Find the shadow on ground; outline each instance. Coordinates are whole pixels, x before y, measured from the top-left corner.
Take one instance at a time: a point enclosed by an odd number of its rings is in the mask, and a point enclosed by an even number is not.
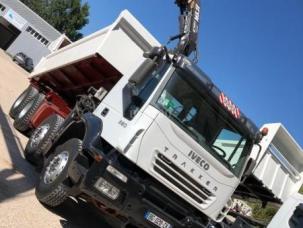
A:
[[[22,155],[23,153],[23,148],[18,137],[12,129],[12,127],[9,121],[9,118],[3,111],[0,104],[0,126],[9,155],[11,162],[7,162],[7,166],[12,168],[0,169],[0,203],[6,200],[12,199],[23,193],[33,189],[38,179],[39,175],[35,168],[25,161]],[[80,201],[79,202],[69,199],[64,204],[57,208],[53,209],[47,208],[47,209],[61,217],[60,223],[63,228],[73,228],[88,227],[92,228],[96,227],[109,228],[111,227],[99,216],[98,212],[88,204]]]
[[[6,162],[8,163],[6,167],[10,167],[12,168],[7,168],[0,171],[0,187],[1,191],[0,198],[0,203],[5,200],[12,198],[20,194],[33,189],[37,179],[37,174],[32,166],[23,160],[22,153],[23,149],[18,137],[14,133],[9,122],[9,117],[5,114],[0,105],[0,123],[1,129],[9,156],[10,156],[10,162]]]

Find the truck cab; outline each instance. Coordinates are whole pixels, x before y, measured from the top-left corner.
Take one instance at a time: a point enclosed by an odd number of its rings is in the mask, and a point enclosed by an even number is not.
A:
[[[104,99],[93,113],[102,120],[103,126],[101,137],[115,148],[120,153],[143,170],[200,211],[206,214],[214,220],[219,221],[223,219],[228,210],[230,198],[234,190],[239,184],[248,160],[258,130],[239,110],[212,82],[202,71],[184,56],[179,56],[176,62],[166,62],[158,64],[147,76],[147,80],[136,88],[137,92],[128,99],[125,91],[130,87],[129,83],[134,75],[130,76],[129,80],[121,80],[117,85]],[[224,139],[224,144],[220,143]]]

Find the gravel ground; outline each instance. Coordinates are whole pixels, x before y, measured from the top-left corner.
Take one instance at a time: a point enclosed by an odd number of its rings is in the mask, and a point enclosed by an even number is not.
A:
[[[80,202],[78,203],[72,200],[68,200],[64,205],[52,210],[41,205],[37,200],[34,193],[34,188],[38,175],[34,167],[25,161],[23,157],[23,149],[27,142],[27,138],[15,131],[12,125],[13,121],[8,115],[9,108],[20,93],[28,86],[27,73],[10,60],[10,59],[4,52],[0,50],[0,228],[5,227],[20,227],[24,228],[45,227],[62,227],[66,228],[87,227],[103,227],[101,228],[113,227],[106,224],[97,211],[93,209],[90,205]]]

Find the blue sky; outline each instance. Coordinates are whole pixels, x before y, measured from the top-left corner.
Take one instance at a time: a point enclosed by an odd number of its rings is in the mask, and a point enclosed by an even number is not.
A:
[[[303,0],[202,0],[202,9],[199,44],[199,65],[212,79],[240,108],[246,114],[260,127],[263,123],[276,122],[282,122],[302,147],[303,145],[303,99]],[[165,44],[170,36],[178,33],[178,23],[177,19],[179,12],[173,0],[87,0],[91,7],[90,23],[81,31],[87,35],[111,23],[123,9],[127,9],[137,17],[145,26],[161,43]]]

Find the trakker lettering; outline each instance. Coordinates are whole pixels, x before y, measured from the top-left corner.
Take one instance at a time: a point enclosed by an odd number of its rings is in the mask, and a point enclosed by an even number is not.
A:
[[[200,171],[200,169],[196,169],[191,167],[190,164],[188,164],[182,160],[181,160],[177,154],[169,155],[172,159],[176,165],[179,165],[186,169],[187,172],[189,172],[195,176],[200,182],[202,184],[209,187],[215,192],[219,191],[218,190],[218,187],[214,185],[216,183],[212,183],[210,180],[206,179],[208,177],[203,176]],[[205,170],[208,170],[210,166],[204,161],[202,164],[206,163],[205,164],[203,168],[203,166],[201,167]],[[196,153],[192,151],[188,154],[191,156],[196,157]],[[198,158],[198,162],[200,160],[201,161],[202,159],[203,158],[199,159]],[[200,164],[199,165],[200,167]]]
[[[190,151],[188,155],[188,157],[201,167],[206,170],[209,170],[210,166],[207,162],[206,164],[206,161],[202,159],[202,157],[198,155],[198,154],[193,151]]]
[[[234,104],[233,103],[227,96],[225,96],[223,92],[222,92],[219,97],[220,102],[233,116],[237,119],[239,119],[241,115],[240,113],[240,109]]]

